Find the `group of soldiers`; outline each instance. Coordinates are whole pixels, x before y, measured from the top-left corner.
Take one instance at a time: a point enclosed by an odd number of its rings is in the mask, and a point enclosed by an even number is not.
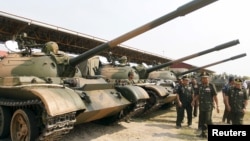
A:
[[[192,126],[192,118],[197,116],[198,109],[199,109],[198,124],[198,129],[202,130],[198,136],[203,138],[207,138],[207,131],[208,125],[213,125],[212,119],[212,115],[213,109],[217,109],[216,110],[218,114],[220,112],[218,102],[216,86],[209,81],[210,74],[206,72],[202,72],[200,76],[200,83],[198,84],[196,78],[191,78],[192,80],[186,75],[179,79],[179,83],[175,88],[175,92],[177,96],[176,101],[176,110],[177,112],[176,127],[181,129],[185,110],[187,114],[187,122],[188,126]],[[246,107],[248,103],[248,93],[246,88],[242,86],[243,81],[239,78],[235,78],[231,77],[230,76],[228,84],[225,85],[222,91],[223,93],[223,97],[225,108],[224,114],[222,118],[223,123],[226,119],[228,124],[237,125],[242,125],[245,112],[246,112]]]

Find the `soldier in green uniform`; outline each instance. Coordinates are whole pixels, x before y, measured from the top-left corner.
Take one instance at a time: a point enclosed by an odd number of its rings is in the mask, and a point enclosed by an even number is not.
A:
[[[129,71],[128,76],[128,84],[135,84],[134,77],[134,72],[133,71]]]
[[[192,105],[194,105],[196,100],[198,100],[199,104],[199,123],[201,127],[201,134],[197,136],[205,138],[207,137],[207,125],[211,125],[212,123],[212,111],[214,107],[214,103],[216,104],[216,108],[218,113],[219,113],[218,100],[217,95],[217,91],[214,85],[214,84],[209,83],[209,73],[205,72],[204,72],[200,74],[201,79],[201,83],[198,88],[198,92],[195,96],[193,100]]]
[[[184,112],[186,109],[187,115],[188,123],[188,126],[191,126],[192,124],[192,107],[191,103],[193,98],[194,91],[192,86],[189,83],[189,78],[187,76],[183,76],[182,78],[183,82],[178,88],[176,92],[177,93],[176,97],[177,105],[178,111],[177,109],[177,114],[176,127],[179,128],[181,127],[181,124],[184,117]]]
[[[128,79],[126,80],[127,82],[126,81],[127,84],[125,85],[134,85],[135,84],[134,79],[134,73],[131,69],[131,71],[129,71],[128,75]],[[127,117],[125,120],[125,122],[130,123],[131,120],[132,122],[132,118],[131,117]]]
[[[195,77],[193,76],[192,75],[191,84],[194,90],[194,93],[198,93],[198,83]],[[193,116],[196,117],[197,117],[198,109],[198,101],[196,101],[193,108]]]
[[[232,122],[232,125],[242,125],[243,123],[243,119],[246,111],[246,107],[248,103],[248,98],[247,91],[246,89],[242,87],[242,80],[239,78],[234,79],[235,85],[234,87],[230,87],[226,93],[225,94],[225,100],[227,109],[230,113],[230,118]]]
[[[183,81],[181,77],[177,77],[177,81],[173,91],[174,94],[177,94],[177,89],[178,91],[179,87],[181,87],[183,83]],[[175,104],[177,115],[178,113],[178,109],[179,111],[177,99],[175,99]],[[184,117],[184,115],[182,120],[181,120],[183,124]]]
[[[225,107],[222,119],[222,122],[225,122],[226,121],[229,125],[231,121],[230,120],[230,116],[229,112],[226,107],[227,107],[226,104],[225,97],[226,93],[230,87],[234,87],[234,77],[229,77],[228,83],[226,84],[225,85],[222,89],[223,99],[223,100]]]

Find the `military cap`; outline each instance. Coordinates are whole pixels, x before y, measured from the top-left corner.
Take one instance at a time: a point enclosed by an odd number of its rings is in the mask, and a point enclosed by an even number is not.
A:
[[[119,59],[122,60],[127,60],[127,57],[125,56],[123,56]]]
[[[183,78],[181,79],[185,80],[189,80],[189,77],[186,75],[185,75],[181,77]]]
[[[209,73],[205,71],[201,73],[200,77],[209,77]]]
[[[234,80],[236,84],[242,84],[243,81],[241,80],[243,79],[237,78]]]
[[[52,53],[57,54],[59,49],[58,44],[56,42],[50,41],[46,43],[44,49],[43,47],[42,52],[46,53],[47,54],[51,53],[49,52],[54,52]]]

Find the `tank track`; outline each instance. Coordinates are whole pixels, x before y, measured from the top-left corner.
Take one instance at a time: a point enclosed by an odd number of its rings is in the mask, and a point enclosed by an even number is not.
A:
[[[158,103],[154,105],[149,109],[142,113],[144,114],[141,115],[147,115],[158,109],[163,105],[165,104],[163,103]]]
[[[76,121],[76,116],[75,118],[76,113],[74,112],[70,113],[69,113],[53,117],[47,115],[45,119],[41,119],[44,121],[46,121],[46,125],[44,125],[44,128],[37,139],[37,141],[57,141],[61,139],[65,134],[69,133],[70,130],[72,130]],[[39,100],[33,100],[21,101],[7,100],[1,99],[0,101],[0,105],[6,106],[14,108],[30,108],[34,107],[39,106],[43,108],[43,111],[45,111],[44,107],[41,101]]]
[[[126,110],[130,112],[126,113],[126,111],[124,114],[124,111],[121,115],[120,113],[119,122],[124,121],[125,121],[130,118],[135,116],[143,112],[145,108],[146,102],[145,100],[141,100],[140,102],[140,100],[136,102],[132,107],[133,108],[129,107],[130,108],[132,109],[130,110]]]
[[[145,109],[145,111],[140,115],[138,116],[142,116],[147,115],[158,109],[163,105],[164,105],[164,103],[163,98],[159,97],[156,93],[155,95],[155,92],[154,92],[150,90],[146,92],[148,92],[149,93],[153,95],[150,97],[154,97],[155,98],[155,102],[152,106],[147,109]]]
[[[144,111],[144,107],[146,103],[146,100],[140,100],[135,103],[134,103],[122,110],[118,113],[112,116],[106,117],[96,121],[95,122],[99,124],[108,125],[115,125],[121,122],[125,121],[129,119],[135,115],[139,113],[143,113],[141,112]]]

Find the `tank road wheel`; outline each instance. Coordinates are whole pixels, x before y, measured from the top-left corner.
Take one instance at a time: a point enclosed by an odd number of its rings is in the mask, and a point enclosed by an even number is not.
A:
[[[157,107],[159,103],[158,101],[159,97],[154,91],[150,90],[146,90],[150,98],[146,100],[146,105],[145,105],[143,113],[140,115],[138,116],[144,116],[150,113],[157,108]]]
[[[147,94],[148,93],[150,98],[148,99],[146,103],[147,103],[146,106],[146,111],[153,107],[156,103],[157,102],[157,98],[156,94],[152,91],[151,90],[147,90]]]
[[[35,114],[31,111],[27,109],[19,109],[17,110],[16,110],[12,117],[11,124],[11,139],[15,141],[34,141],[38,136],[38,128],[36,123]]]
[[[5,138],[9,135],[10,129],[11,113],[8,107],[2,106],[0,106],[0,139]]]

